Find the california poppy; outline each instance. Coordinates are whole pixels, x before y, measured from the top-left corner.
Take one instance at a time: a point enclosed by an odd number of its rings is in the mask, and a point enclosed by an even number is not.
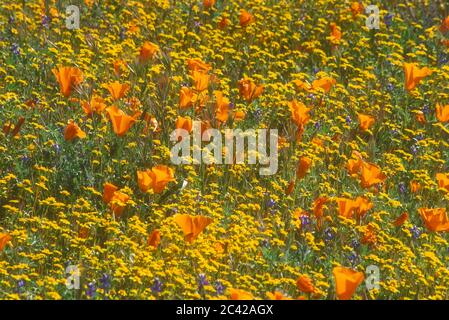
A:
[[[193,131],[192,130],[193,125],[192,121],[190,117],[178,117],[175,125],[177,130],[178,129],[183,129],[189,132]]]
[[[360,2],[352,2],[351,5],[350,9],[353,17],[354,18],[358,15],[362,13],[364,9],[363,4]]]
[[[217,0],[203,0],[203,5],[205,8],[209,8],[213,7],[216,1]]]
[[[410,184],[410,188],[413,193],[414,193],[418,192],[421,188],[421,185],[416,181],[411,181]]]
[[[203,73],[207,73],[212,69],[211,65],[208,64],[199,59],[188,59],[187,62],[188,69],[193,73],[195,71]]]
[[[0,252],[3,251],[7,243],[11,241],[12,237],[9,234],[5,233],[0,233]]]
[[[242,10],[241,9],[239,18],[240,24],[241,27],[245,27],[254,22],[254,18],[250,13],[245,10]]]
[[[126,68],[127,65],[125,61],[121,59],[117,59],[119,60],[115,60],[113,63],[114,72],[117,77],[119,77]]]
[[[361,170],[361,183],[362,187],[367,188],[368,188],[376,184],[383,182],[386,178],[385,174],[382,173],[380,167],[375,164],[371,163],[363,162]]]
[[[266,294],[268,299],[271,300],[290,300],[292,299],[286,296],[282,293],[278,291],[273,292],[275,293],[267,292]]]
[[[183,86],[180,91],[179,105],[181,109],[187,108],[191,107],[196,99],[196,94],[190,88]]]
[[[194,83],[194,87],[197,92],[201,92],[207,90],[207,89],[209,85],[210,75],[206,73],[198,71],[193,71],[192,74],[192,78]]]
[[[126,113],[115,106],[111,106],[106,109],[107,113],[108,113],[113,127],[113,131],[119,136],[124,136],[131,127],[135,122],[136,121],[135,117],[130,116],[126,114]]]
[[[101,114],[101,113],[106,107],[106,105],[103,98],[99,97],[100,96],[93,95],[90,100],[90,102],[86,101],[83,101],[81,105],[84,112],[85,112],[86,116],[92,116],[93,113]]]
[[[449,105],[445,105],[443,106],[438,103],[436,105],[436,116],[439,122],[448,122],[449,120]]]
[[[154,193],[161,193],[165,188],[169,182],[176,181],[174,177],[174,170],[164,165],[158,165],[145,171],[137,171],[138,185],[142,192],[147,192],[151,188]]]
[[[193,216],[186,214],[181,214],[174,217],[175,221],[182,230],[184,234],[186,242],[192,243],[198,236],[209,224],[213,222],[211,218],[203,216]]]
[[[336,83],[336,81],[334,78],[328,77],[323,77],[319,79],[317,79],[312,82],[311,89],[317,90],[321,89],[322,90],[327,94]]]
[[[359,126],[361,130],[366,131],[373,125],[375,121],[374,117],[365,114],[359,113],[358,116],[359,122]]]
[[[230,103],[228,98],[225,97],[221,91],[214,91],[215,99],[216,97],[215,110],[215,116],[218,121],[222,123],[226,122],[228,120],[229,114]]]
[[[120,191],[118,187],[110,183],[105,183],[103,191],[103,201],[108,204],[111,209],[117,218],[121,216],[126,206],[126,204],[130,198],[128,195]]]
[[[111,95],[114,100],[118,100],[125,96],[128,91],[130,87],[128,84],[122,84],[117,81],[110,83],[106,86]]]
[[[144,63],[154,58],[159,51],[159,46],[151,42],[148,41],[144,43],[140,50],[139,59],[140,62]]]
[[[305,156],[304,156],[299,159],[297,168],[296,173],[297,178],[300,179],[304,178],[312,164],[312,160],[309,158]]]
[[[302,102],[298,102],[294,100],[288,103],[291,112],[293,121],[295,122],[298,127],[302,127],[303,126],[310,120],[310,116],[309,114],[310,108],[307,108]]]
[[[448,31],[449,29],[449,16],[447,17],[443,20],[441,26],[440,24],[439,30],[444,33]]]
[[[363,272],[358,272],[348,268],[342,267],[333,267],[333,274],[335,279],[336,291],[337,298],[340,300],[347,300],[351,299],[357,288],[361,284],[364,279],[364,275]]]
[[[52,71],[56,78],[60,86],[61,93],[66,97],[70,96],[72,88],[80,84],[83,80],[83,75],[81,71],[76,67],[59,67],[58,69],[54,68]]]
[[[72,121],[71,119],[66,127],[65,126],[64,133],[64,138],[66,141],[70,141],[76,138],[78,138],[82,139],[86,137],[86,133],[80,129],[78,125],[74,123],[73,119]]]
[[[445,231],[445,232],[449,231],[449,220],[446,212],[446,208],[436,208],[432,209],[428,208],[419,208],[418,211],[424,222],[427,228],[431,231],[436,232]]]
[[[305,275],[300,275],[296,282],[297,287],[299,291],[306,293],[314,293],[316,290],[310,277],[304,274]]]
[[[411,91],[418,85],[421,80],[428,76],[432,74],[432,72],[429,68],[425,67],[424,68],[420,68],[414,63],[404,63],[405,81],[405,86],[406,90]]]
[[[263,86],[256,85],[252,80],[248,78],[243,78],[245,79],[242,79],[238,82],[239,92],[242,97],[244,97],[247,102],[250,102],[258,97],[262,94],[264,90]]]
[[[220,29],[224,29],[231,23],[229,19],[225,17],[222,17],[218,25],[218,26]]]
[[[161,232],[157,229],[155,229],[149,236],[147,241],[147,245],[152,247],[156,250],[161,240],[160,233]]]
[[[342,35],[341,29],[333,22],[330,24],[331,33],[330,40],[333,44],[337,44],[340,42]]]
[[[368,225],[364,230],[362,240],[361,238],[361,243],[364,244],[371,245],[375,245],[377,241],[377,237],[375,229],[370,225]]]
[[[393,225],[397,227],[398,227],[404,224],[406,220],[407,220],[409,216],[407,212],[405,212],[403,213],[393,221]]]
[[[437,172],[436,177],[438,184],[439,188],[446,189],[444,190],[449,191],[449,176],[446,174],[442,173],[438,173]]]
[[[243,290],[239,289],[235,289],[231,288],[230,290],[229,288],[230,295],[230,299],[233,300],[253,300],[254,298],[252,294]]]

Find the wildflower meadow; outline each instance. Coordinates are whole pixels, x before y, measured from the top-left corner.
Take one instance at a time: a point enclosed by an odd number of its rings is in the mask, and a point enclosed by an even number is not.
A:
[[[212,300],[233,299],[356,300],[449,299],[449,3],[444,0],[379,1],[319,0],[1,0],[0,5],[0,299],[75,299]]]

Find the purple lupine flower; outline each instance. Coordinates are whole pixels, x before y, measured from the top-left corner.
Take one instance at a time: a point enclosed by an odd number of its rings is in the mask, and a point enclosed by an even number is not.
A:
[[[401,194],[405,194],[407,192],[407,188],[405,182],[400,182],[399,185],[399,191]]]
[[[151,287],[151,291],[155,294],[162,292],[163,284],[160,280],[159,278],[155,278],[152,286]]]
[[[393,20],[394,14],[390,13],[389,13],[384,16],[384,22],[388,29],[391,25]]]
[[[429,106],[428,104],[427,104],[423,106],[422,111],[423,113],[428,115],[428,114],[432,113],[432,111]]]
[[[21,289],[25,286],[25,281],[23,280],[19,280],[17,283],[17,290],[16,288],[17,293],[21,294],[19,293],[21,293]]]
[[[418,227],[415,225],[413,227],[409,229],[412,234],[412,235],[414,239],[418,239],[422,233],[422,230]]]
[[[100,287],[106,291],[108,291],[111,287],[111,277],[107,273],[103,273],[102,277],[100,279],[100,283],[101,283]]]
[[[306,226],[310,225],[311,221],[310,217],[307,215],[301,215],[299,218],[301,222],[301,226],[302,228],[304,227],[308,227]]]
[[[199,278],[198,285],[198,290],[200,290],[204,288],[204,286],[210,285],[209,284],[209,283],[206,278],[206,275],[202,273],[200,275],[199,273],[198,280]]]
[[[90,282],[88,285],[88,287],[86,291],[86,295],[90,298],[94,298],[96,293],[96,289],[95,282]]]
[[[266,204],[268,208],[273,208],[276,204],[275,200],[274,200],[270,198],[267,202]]]
[[[324,231],[325,240],[327,241],[331,241],[334,237],[334,233],[332,232],[331,228],[327,227]]]
[[[216,281],[215,284],[215,288],[217,295],[222,295],[225,291],[226,287],[219,281]]]
[[[321,123],[318,121],[316,121],[314,125],[315,129],[318,130],[321,128]]]
[[[43,15],[42,18],[42,25],[46,28],[48,29],[49,27],[49,23],[51,22],[51,18],[45,15]]]
[[[348,256],[348,259],[352,266],[355,266],[360,263],[360,259],[358,255],[356,255],[358,254],[354,252],[352,253]]]
[[[416,145],[412,145],[410,148],[410,150],[414,156],[415,155],[418,153],[418,147]]]
[[[233,102],[230,102],[229,104],[229,108],[232,109],[234,109],[235,105]]]
[[[360,247],[360,243],[357,239],[353,239],[351,242],[351,246],[355,249],[359,248]]]
[[[348,114],[345,119],[347,125],[350,125],[352,121],[350,116]]]
[[[12,51],[14,55],[20,55],[20,49],[18,45],[19,44],[13,43],[11,47],[11,51]]]
[[[388,83],[386,87],[388,91],[393,91],[394,89],[394,85],[392,83]]]

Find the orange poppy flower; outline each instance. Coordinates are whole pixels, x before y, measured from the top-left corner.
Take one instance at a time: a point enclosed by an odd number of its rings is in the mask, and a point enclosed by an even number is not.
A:
[[[361,174],[361,183],[362,187],[367,188],[368,188],[376,184],[383,182],[386,178],[386,177],[381,171],[380,167],[372,163],[368,163],[364,162],[362,165]]]
[[[5,233],[0,233],[0,252],[3,251],[7,243],[11,241],[12,237],[9,234]]]
[[[182,230],[184,234],[186,242],[192,243],[198,236],[202,232],[203,232],[208,225],[214,221],[211,218],[203,216],[193,216],[187,214],[177,215],[174,217],[175,221]]]
[[[374,117],[364,114],[359,113],[358,116],[359,122],[359,126],[361,130],[366,131],[373,125],[375,121]]]
[[[311,89],[318,90],[323,90],[327,94],[336,83],[336,81],[334,78],[328,77],[322,77],[324,78],[317,79],[312,82]]]
[[[363,272],[358,272],[348,268],[342,267],[333,267],[333,274],[335,279],[336,291],[337,298],[340,300],[347,300],[351,299],[357,288],[361,284],[364,279],[364,275]]]
[[[441,26],[440,24],[439,30],[443,33],[447,32],[448,30],[449,32],[449,16],[447,17],[443,20]]]
[[[179,104],[180,108],[183,109],[191,107],[196,99],[196,96],[194,92],[190,88],[186,87],[182,87],[180,91],[180,95]]]
[[[229,24],[230,26],[231,21],[227,18],[226,17],[222,17],[218,25],[220,29],[225,29]]]
[[[415,112],[415,117],[418,122],[422,124],[425,124],[426,122],[426,120],[424,112],[423,112],[419,110]]]
[[[242,10],[241,9],[239,18],[240,24],[241,27],[245,27],[254,22],[254,18],[250,13],[245,10]]]
[[[216,1],[217,0],[203,0],[203,5],[204,7],[209,9],[210,8],[214,6]]]
[[[368,225],[365,230],[362,237],[361,242],[363,244],[371,245],[375,245],[377,241],[377,236],[374,228],[370,225]]]
[[[106,104],[104,103],[104,99],[98,96],[94,95],[91,98],[90,102],[86,101],[83,101],[81,105],[86,115],[86,116],[91,117],[94,112],[98,114],[101,114],[104,109],[106,108]]]
[[[230,288],[229,291],[231,300],[253,300],[254,298],[252,294],[243,290]]]
[[[160,233],[161,232],[157,229],[155,229],[149,236],[147,241],[147,245],[152,247],[156,250],[161,240]]]
[[[409,216],[407,212],[404,212],[397,218],[393,221],[393,225],[396,227],[398,227],[402,225],[407,221]]]
[[[445,208],[437,208],[433,209],[427,208],[419,208],[418,211],[424,222],[426,226],[430,231],[437,232],[443,231],[448,232],[449,230],[449,220],[447,216]]]
[[[75,124],[73,120],[70,120],[67,126],[65,127],[64,132],[64,137],[65,141],[70,141],[76,138],[78,138],[82,139],[86,137],[86,133],[80,129],[78,125]]]
[[[325,197],[318,197],[318,198],[314,200],[313,207],[313,212],[315,216],[318,220],[322,218],[324,215],[324,207],[329,198]]]
[[[297,168],[296,173],[297,178],[300,179],[304,178],[312,164],[312,160],[309,158],[305,156],[304,156],[299,159],[299,160]]]
[[[199,59],[188,59],[187,62],[188,69],[193,73],[195,71],[203,73],[207,73],[212,69],[211,65],[208,64]]]
[[[350,9],[353,17],[355,17],[363,12],[364,8],[362,3],[358,2],[352,2],[351,5]]]
[[[449,176],[446,174],[442,173],[438,173],[437,172],[436,177],[438,184],[439,188],[446,189],[444,190],[449,191]]]
[[[103,191],[103,201],[108,204],[111,209],[118,219],[122,214],[130,197],[122,192],[119,191],[118,187],[110,183],[105,183]]]
[[[246,115],[244,111],[241,111],[239,110],[234,112],[234,120],[236,121],[240,121],[244,119],[245,119]]]
[[[296,282],[297,287],[299,291],[306,293],[314,293],[316,290],[314,286],[312,281],[308,275],[300,275]]]
[[[264,86],[259,86],[255,84],[252,80],[248,78],[244,78],[244,79],[239,80],[238,84],[239,90],[240,95],[245,98],[247,102],[250,102],[258,97],[262,94],[264,90]]]
[[[122,84],[117,81],[108,84],[107,87],[107,88],[111,95],[114,100],[118,100],[125,96],[128,91],[130,87],[128,84]]]
[[[443,106],[438,103],[436,105],[436,115],[437,119],[441,122],[448,122],[449,120],[449,105],[445,105]]]
[[[290,195],[293,191],[295,186],[295,181],[293,178],[289,183],[285,192],[286,195]]]
[[[126,113],[115,106],[112,106],[106,109],[106,110],[109,115],[113,128],[114,133],[118,135],[119,136],[124,136],[134,123],[136,121],[135,117],[130,116],[126,114]]]
[[[214,91],[214,94],[216,98],[215,111],[215,116],[218,121],[222,123],[226,122],[228,120],[230,103],[228,98],[224,97],[223,93],[220,91]]]
[[[197,71],[193,71],[192,73],[192,77],[194,84],[195,90],[199,92],[206,91],[209,85],[210,75],[207,74],[202,72]]]
[[[411,191],[414,193],[418,192],[421,188],[421,185],[416,181],[411,181],[410,184]]]
[[[432,74],[432,72],[429,68],[425,67],[424,68],[420,68],[414,63],[404,63],[405,81],[405,89],[409,91],[411,91],[418,85],[421,80],[428,76]]]
[[[267,292],[266,294],[268,299],[271,300],[290,300],[292,299],[284,295],[281,292],[277,291],[273,292],[275,293]]]
[[[154,58],[159,51],[160,51],[159,46],[151,42],[148,41],[144,43],[140,50],[139,59],[140,62],[144,63]]]
[[[302,127],[310,120],[310,116],[309,114],[310,108],[307,108],[302,102],[298,102],[295,100],[291,101],[293,102],[289,102],[289,106],[292,116],[293,121],[295,122],[298,127]]]
[[[331,31],[330,41],[334,44],[338,44],[340,42],[342,35],[342,33],[340,29],[334,22],[330,23],[330,27]]]
[[[360,172],[363,162],[361,159],[349,159],[347,163],[347,169],[349,174],[354,177],[357,177]]]
[[[309,84],[301,80],[297,79],[296,79],[292,81],[298,89],[300,89],[307,90],[307,91],[312,89],[312,86]]]
[[[137,171],[138,184],[141,191],[146,192],[151,188],[154,193],[161,193],[165,188],[169,182],[176,181],[174,177],[174,170],[164,165],[158,165],[145,171]]]
[[[178,129],[183,129],[189,132],[193,131],[192,130],[193,125],[192,121],[190,117],[178,117],[175,125],[177,130]]]
[[[121,75],[124,70],[126,70],[127,65],[125,61],[121,59],[120,59],[113,61],[113,66],[115,75],[118,77]]]
[[[78,68],[74,67],[59,67],[58,69],[54,68],[52,71],[56,78],[60,86],[60,90],[62,94],[66,97],[70,96],[73,87],[79,85],[83,80],[83,74]]]

